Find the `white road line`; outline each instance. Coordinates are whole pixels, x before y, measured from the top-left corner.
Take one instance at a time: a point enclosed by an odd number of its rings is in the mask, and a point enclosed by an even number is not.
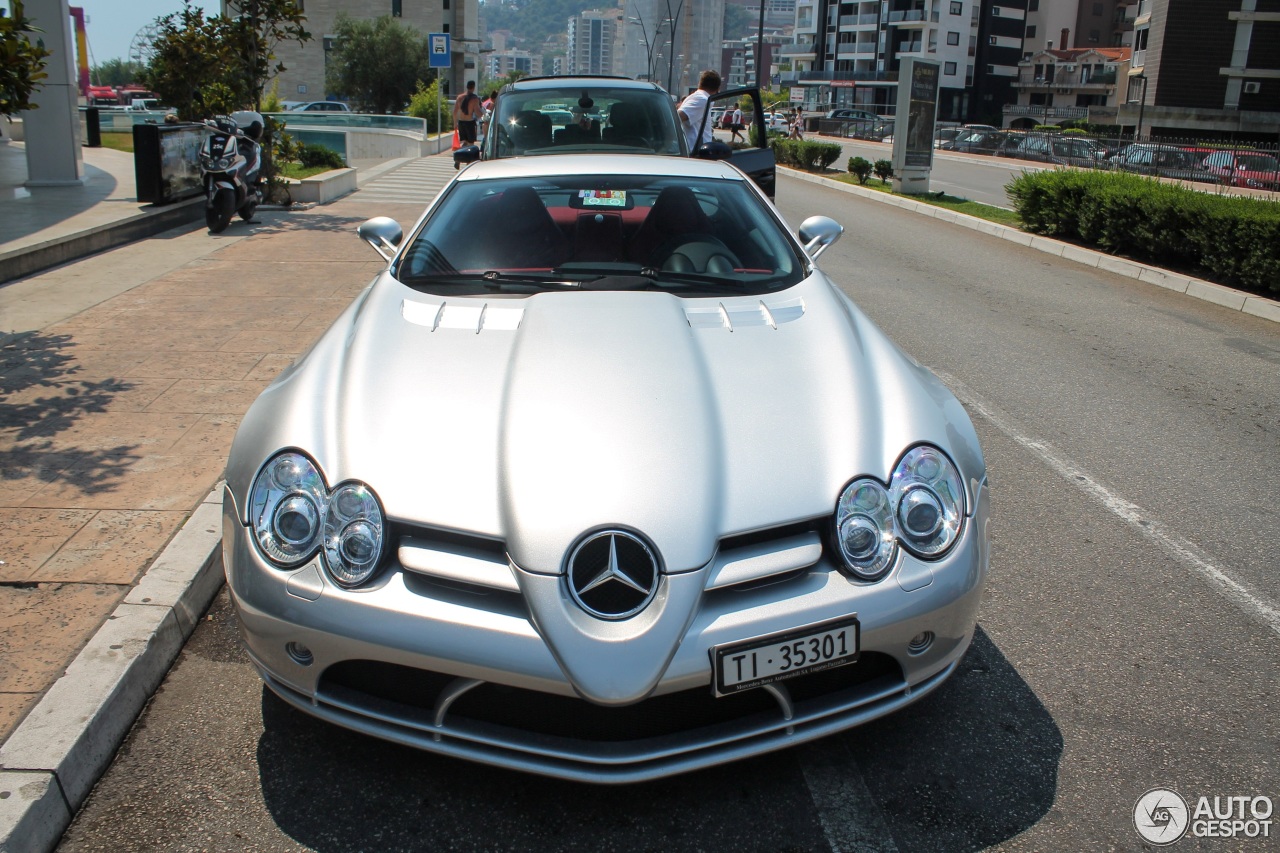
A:
[[[1139,506],[1112,492],[1081,468],[1060,455],[1047,445],[1022,434],[1003,413],[981,399],[956,378],[934,369],[935,374],[968,406],[992,423],[996,428],[1041,459],[1060,475],[1081,489],[1152,542],[1196,573],[1221,595],[1252,619],[1258,621],[1280,636],[1280,608],[1265,597],[1217,566],[1193,545],[1173,535]]]
[[[797,750],[797,757],[832,853],[897,853],[898,849],[881,812],[847,746],[842,741],[827,739],[820,743],[803,746]]]

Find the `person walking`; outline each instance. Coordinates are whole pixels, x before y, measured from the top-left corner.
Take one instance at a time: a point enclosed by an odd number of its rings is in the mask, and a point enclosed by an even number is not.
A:
[[[736,142],[746,142],[742,135],[743,125],[743,115],[739,105],[735,105],[732,115],[730,125],[732,134],[731,141]]]
[[[478,122],[482,114],[481,100],[475,91],[476,85],[475,80],[467,81],[465,92],[459,95],[455,103],[453,116],[458,130],[459,140],[462,145],[476,144],[477,139],[477,130]]]
[[[704,122],[710,105],[710,98],[720,91],[721,85],[721,77],[717,71],[709,69],[701,72],[698,89],[683,100],[677,109],[690,154],[695,152],[700,145],[714,140],[712,123],[708,121]]]
[[[795,112],[791,126],[791,130],[790,139],[803,140],[803,115],[798,111]]]

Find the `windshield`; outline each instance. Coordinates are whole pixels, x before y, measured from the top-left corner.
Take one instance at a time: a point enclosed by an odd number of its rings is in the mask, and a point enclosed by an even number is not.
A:
[[[686,178],[608,175],[457,181],[401,256],[393,271],[400,281],[415,289],[440,295],[538,292],[545,290],[664,290],[683,296],[767,294],[798,283],[805,274],[805,261],[776,219],[749,186],[738,180],[693,180]]]
[[[670,96],[658,89],[611,87],[579,87],[506,91],[498,97],[496,121],[491,121],[485,141],[485,159],[531,154],[575,153],[604,150],[633,153],[637,152],[679,155],[683,153],[683,136],[678,129]]]

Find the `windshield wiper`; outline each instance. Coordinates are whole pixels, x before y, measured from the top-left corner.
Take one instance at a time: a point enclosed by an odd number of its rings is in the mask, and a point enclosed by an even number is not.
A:
[[[447,284],[475,284],[491,290],[506,289],[510,287],[528,287],[538,289],[561,290],[580,290],[584,284],[597,280],[598,276],[579,279],[566,278],[563,274],[551,273],[508,273],[490,270],[485,272],[463,273],[452,273],[436,275],[420,275],[402,279],[403,283],[410,285]]]
[[[695,286],[702,287],[720,292],[741,294],[745,293],[743,283],[724,279],[723,277],[697,273],[660,270],[646,267],[640,270],[638,274],[660,286],[671,284]]]

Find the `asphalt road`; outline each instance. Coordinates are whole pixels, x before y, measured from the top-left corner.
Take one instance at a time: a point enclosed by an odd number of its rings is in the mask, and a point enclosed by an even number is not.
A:
[[[1149,788],[1171,787],[1193,805],[1200,796],[1280,796],[1280,727],[1275,710],[1280,674],[1280,587],[1272,557],[1280,547],[1280,485],[1269,469],[1280,446],[1280,335],[1277,325],[831,190],[782,177],[780,205],[793,224],[816,211],[835,217],[849,230],[820,263],[911,355],[943,376],[969,408],[983,442],[993,485],[993,564],[976,641],[957,674],[939,691],[897,715],[813,745],[658,783],[603,789],[539,779],[443,759],[350,734],[293,711],[264,691],[239,647],[224,592],[62,842],[61,851],[306,850],[803,851],[1144,850],[1132,823],[1135,803]],[[1270,839],[1183,839],[1175,850],[1280,850],[1273,826]]]
[[[1044,168],[1041,163],[979,155],[961,155],[935,150],[929,189],[934,192],[943,191],[950,195],[1004,208],[1012,207],[1003,187],[1024,171],[1039,171]],[[832,166],[843,169],[850,156],[861,156],[872,162],[881,159],[892,160],[892,144],[859,140],[840,140],[833,137],[820,137],[825,142],[837,142],[842,145],[842,153]]]

